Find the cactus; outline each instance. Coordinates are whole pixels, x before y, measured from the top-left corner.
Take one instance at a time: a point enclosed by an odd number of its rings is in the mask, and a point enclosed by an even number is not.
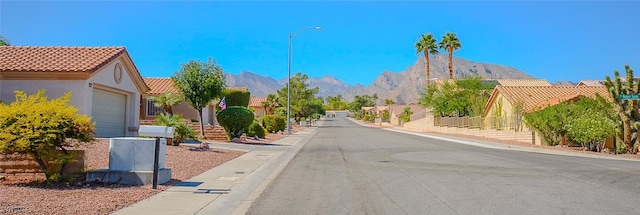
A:
[[[634,82],[633,70],[629,65],[625,65],[626,75],[626,83],[622,83],[619,72],[614,70],[614,78],[613,82],[607,74],[604,84],[607,88],[611,97],[615,104],[615,108],[622,123],[622,127],[620,128],[621,138],[625,146],[627,152],[637,153],[640,140],[638,137],[638,132],[640,129],[640,113],[638,110],[640,107],[640,101],[636,100],[622,100],[619,95],[626,94],[640,94],[640,81]]]

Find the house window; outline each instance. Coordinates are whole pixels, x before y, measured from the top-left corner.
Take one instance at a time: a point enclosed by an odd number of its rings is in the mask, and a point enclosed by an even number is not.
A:
[[[147,100],[147,116],[155,116],[162,112],[162,109],[158,107],[155,106],[155,101],[151,100]]]

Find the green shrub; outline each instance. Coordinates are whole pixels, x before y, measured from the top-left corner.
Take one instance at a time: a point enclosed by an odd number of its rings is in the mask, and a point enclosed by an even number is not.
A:
[[[263,119],[263,124],[267,131],[271,133],[274,133],[280,131],[284,131],[286,127],[286,122],[285,118],[279,115],[265,115]]]
[[[227,107],[236,106],[248,107],[250,100],[250,92],[245,90],[225,90],[223,96],[224,98],[225,96],[226,105]]]
[[[264,138],[266,137],[265,130],[258,122],[259,121],[254,120],[248,128],[246,132],[248,137],[252,137],[257,136],[260,138]]]
[[[10,104],[0,104],[0,153],[14,153],[29,154],[33,156],[38,164],[45,173],[47,180],[63,179],[64,168],[73,157],[65,147],[74,146],[65,142],[67,138],[76,139],[83,142],[92,141],[92,135],[95,131],[94,124],[88,116],[78,114],[76,108],[68,104],[72,93],[65,93],[62,97],[48,100],[43,89],[32,95],[16,90],[16,101]],[[56,169],[47,166],[46,160],[51,161],[59,166],[59,173],[55,173]]]
[[[221,111],[217,115],[217,119],[219,123],[225,130],[229,139],[237,138],[241,137],[242,133],[246,130],[253,121],[254,114],[252,110],[246,107],[237,106],[233,106]]]
[[[174,128],[174,137],[172,141],[171,145],[178,146],[186,139],[196,139],[196,132],[184,123],[182,122],[185,121],[182,116],[178,114],[171,115],[169,114],[161,113],[160,115],[156,116],[155,123],[157,125],[172,127]]]

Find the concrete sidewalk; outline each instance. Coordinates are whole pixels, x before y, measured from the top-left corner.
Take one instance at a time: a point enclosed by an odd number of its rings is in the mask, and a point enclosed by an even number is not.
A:
[[[209,147],[243,151],[248,153],[174,186],[158,194],[115,212],[114,214],[125,215],[152,214],[156,215],[167,214],[244,214],[248,210],[252,203],[298,152],[303,146],[317,131],[317,127],[311,127],[274,142],[270,145],[247,145],[231,143],[211,143]]]

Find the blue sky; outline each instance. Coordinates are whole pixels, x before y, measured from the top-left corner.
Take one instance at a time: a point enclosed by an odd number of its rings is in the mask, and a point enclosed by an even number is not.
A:
[[[536,77],[551,81],[601,79],[628,64],[640,72],[640,2],[619,2],[537,1],[533,2],[477,1],[442,2],[438,1],[289,1],[285,2],[265,1],[193,1],[189,2],[167,1],[4,1],[0,2],[0,33],[14,45],[55,46],[125,46],[143,77],[168,77],[180,69],[180,64],[195,59],[204,61],[211,56],[228,73],[237,74],[244,70],[278,79],[287,78],[287,59],[288,33],[312,26],[323,26],[322,31],[305,31],[293,39],[293,73],[300,71],[314,77],[332,75],[350,84],[360,83],[367,86],[383,71],[401,72],[418,59],[413,46],[421,33],[431,32],[438,38],[448,31],[457,33],[463,47],[453,54],[472,61],[510,66]]]

